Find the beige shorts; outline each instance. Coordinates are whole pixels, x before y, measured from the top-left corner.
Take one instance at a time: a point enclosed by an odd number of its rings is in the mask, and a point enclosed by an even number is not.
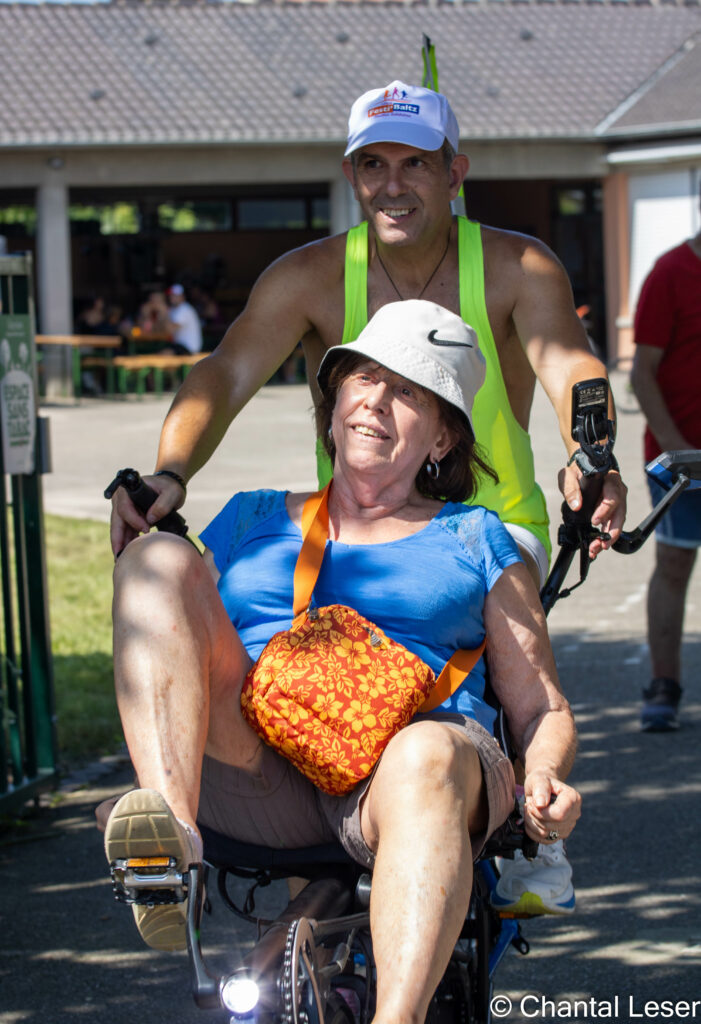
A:
[[[374,855],[363,839],[360,823],[360,803],[370,781],[369,777],[344,796],[331,796],[318,789],[287,760],[262,742],[257,754],[245,769],[228,765],[204,756],[198,823],[241,842],[281,849],[291,849],[328,843],[339,842],[354,860],[367,867],[373,867]],[[484,778],[488,808],[488,824],[485,832],[472,837],[473,858],[476,858],[489,836],[505,821],[514,806],[515,781],[511,763],[503,754],[496,741],[479,723],[460,714],[434,712],[417,717],[407,728],[424,719],[437,720],[458,728],[466,734],[478,753]]]

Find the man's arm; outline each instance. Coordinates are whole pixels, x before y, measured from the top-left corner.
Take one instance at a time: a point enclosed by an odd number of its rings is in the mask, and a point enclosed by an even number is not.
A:
[[[490,679],[495,693],[504,708],[517,751],[525,766],[525,820],[528,833],[535,839],[547,841],[550,830],[557,831],[562,839],[571,832],[580,814],[581,800],[578,793],[564,782],[572,766],[576,747],[576,729],[570,708],[560,689],[544,616],[534,584],[522,563],[507,567],[490,591],[485,602],[485,622]]]
[[[693,448],[680,431],[672,418],[657,381],[657,371],[664,353],[663,349],[645,345],[637,345],[631,376],[631,383],[647,422],[662,451],[675,450],[684,450]]]
[[[323,285],[323,262],[317,247],[309,246],[283,256],[263,273],[254,287],[245,310],[231,326],[214,352],[194,366],[179,390],[168,413],[161,432],[156,470],[169,469],[188,481],[207,462],[221,441],[233,419],[251,398],[266,382],[312,326],[309,311],[314,290]],[[123,488],[117,490],[113,499],[111,538],[113,552],[117,555],[129,542],[172,509],[182,506],[185,497],[182,487],[172,478],[165,476],[146,476],[145,480],[160,495],[145,519],[135,508]]]
[[[675,313],[677,306],[674,283],[675,275],[675,261],[671,252],[657,261],[643,283],[636,307],[634,327],[634,337],[636,344],[631,382],[649,427],[662,451],[669,450],[682,450],[692,448],[675,423],[658,382],[658,371],[665,352],[673,342],[674,335]]]
[[[571,435],[571,398],[573,385],[580,381],[596,378],[608,378],[606,367],[591,351],[585,330],[575,310],[570,283],[562,265],[545,246],[534,243],[525,247],[521,256],[519,277],[513,314],[514,324],[532,367],[555,409],[562,438],[569,458],[577,446]],[[618,472],[612,470],[605,476],[601,498],[592,516],[592,524],[600,527],[611,535],[611,541],[595,540],[590,547],[590,556],[594,557],[618,539],[625,519],[627,490]],[[576,510],[581,506],[580,471],[575,463],[561,471],[559,478],[560,488],[570,507]],[[613,398],[609,391],[609,417],[615,426],[616,416]]]

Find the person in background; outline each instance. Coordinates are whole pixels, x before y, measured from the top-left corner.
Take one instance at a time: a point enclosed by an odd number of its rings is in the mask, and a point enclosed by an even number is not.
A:
[[[188,355],[202,351],[202,332],[200,320],[194,308],[186,299],[184,289],[181,284],[174,284],[169,288],[167,293],[170,306],[169,316],[172,341],[169,347],[178,355]]]
[[[137,318],[136,326],[143,332],[147,334],[171,334],[170,308],[164,292],[155,291],[150,293],[147,299],[140,308]]]
[[[75,327],[76,334],[83,335],[100,335],[113,333],[108,321],[106,304],[103,296],[95,295],[76,318]]]
[[[202,286],[195,284],[190,290],[191,303],[195,309],[203,326],[216,325],[221,325],[221,314],[218,303]]]
[[[87,305],[82,309],[75,321],[75,331],[76,335],[97,336],[105,336],[118,333],[109,321],[105,299],[100,295],[94,295]],[[92,369],[81,369],[81,387],[83,394],[99,397],[104,393],[104,381],[99,374]],[[85,354],[89,354],[94,350],[87,346],[80,349]]]
[[[631,382],[647,422],[644,441],[646,463],[664,451],[701,448],[701,231],[695,236],[660,256],[643,285],[634,320],[635,355]],[[656,560],[647,598],[648,639],[652,676],[649,686],[643,690],[641,728],[652,733],[678,729],[678,709],[681,697],[681,652],[686,595],[701,538],[701,489],[685,491],[659,523],[656,533]],[[648,479],[653,506],[664,493],[657,483]]]
[[[229,322],[225,319],[219,304],[211,293],[204,288],[200,283],[192,285],[189,291],[190,300],[199,318],[201,324],[204,350],[211,351],[218,343]]]

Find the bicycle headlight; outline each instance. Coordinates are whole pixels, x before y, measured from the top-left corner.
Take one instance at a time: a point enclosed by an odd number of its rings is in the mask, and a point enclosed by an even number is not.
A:
[[[253,979],[244,974],[233,974],[221,982],[221,1000],[225,1007],[233,1014],[238,1017],[244,1017],[249,1016],[258,1004],[259,996],[259,987]]]

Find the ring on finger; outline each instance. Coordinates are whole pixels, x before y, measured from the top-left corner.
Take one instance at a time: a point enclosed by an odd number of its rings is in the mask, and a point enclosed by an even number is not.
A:
[[[559,837],[559,832],[556,830],[550,830],[547,837],[548,841],[556,841]]]

